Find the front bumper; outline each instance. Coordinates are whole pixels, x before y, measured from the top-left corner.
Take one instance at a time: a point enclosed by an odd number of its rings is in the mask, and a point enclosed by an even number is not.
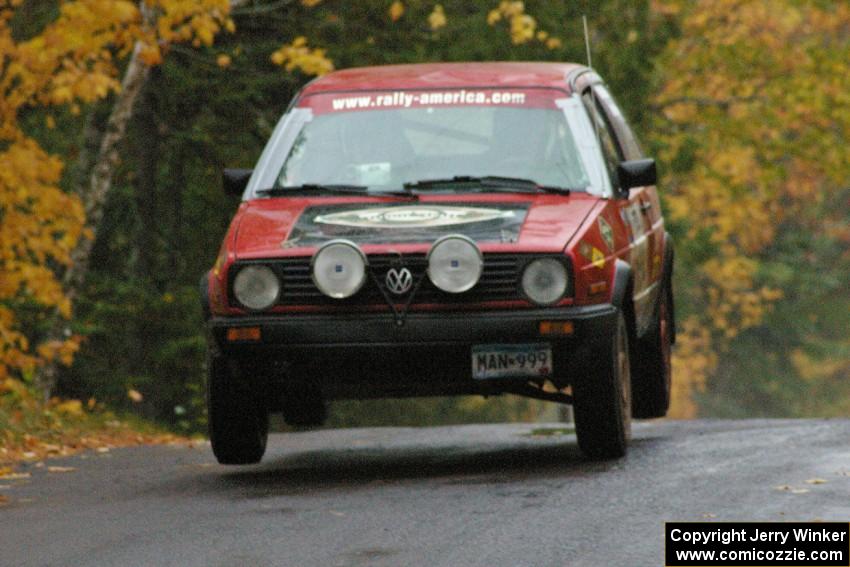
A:
[[[306,381],[320,387],[328,398],[366,398],[370,397],[499,393],[499,381],[475,381],[471,375],[471,347],[480,344],[552,343],[553,351],[553,382],[560,387],[568,386],[575,377],[584,375],[608,355],[618,310],[608,304],[595,306],[471,312],[409,312],[403,325],[398,325],[391,313],[336,313],[233,317],[214,317],[207,323],[216,351],[257,367],[257,372],[246,374],[288,385]],[[259,327],[261,339],[255,341],[227,341],[228,328]],[[540,322],[572,322],[573,332],[569,335],[540,335]]]

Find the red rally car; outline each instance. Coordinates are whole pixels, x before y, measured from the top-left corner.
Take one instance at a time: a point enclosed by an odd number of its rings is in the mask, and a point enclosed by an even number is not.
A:
[[[469,63],[388,66],[337,71],[309,83],[294,99],[277,126],[253,170],[225,170],[225,190],[243,196],[214,266],[200,283],[210,342],[207,397],[211,446],[221,464],[258,463],[265,451],[269,412],[280,411],[288,424],[321,424],[327,400],[508,393],[573,404],[578,445],[589,458],[606,459],[625,455],[632,417],[663,417],[669,405],[671,377],[670,350],[675,339],[672,290],[673,246],[665,230],[656,188],[655,161],[645,157],[635,136],[601,78],[592,69],[576,64],[526,63]]]

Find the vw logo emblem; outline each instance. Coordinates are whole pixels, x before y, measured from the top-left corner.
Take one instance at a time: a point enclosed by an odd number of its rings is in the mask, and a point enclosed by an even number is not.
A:
[[[385,281],[388,290],[397,295],[401,295],[407,292],[411,289],[413,282],[413,277],[411,271],[407,268],[392,268],[387,271]]]

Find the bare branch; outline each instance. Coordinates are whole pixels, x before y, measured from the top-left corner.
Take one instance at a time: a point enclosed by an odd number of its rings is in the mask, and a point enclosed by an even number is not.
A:
[[[700,107],[717,107],[726,110],[731,106],[735,104],[752,102],[757,101],[765,101],[764,97],[753,95],[745,97],[736,97],[734,96],[723,99],[716,99],[684,96],[667,99],[660,103],[656,103],[649,105],[650,109],[657,111],[678,104],[693,104]]]
[[[268,4],[256,5],[239,9],[239,7],[247,4],[249,0],[238,0],[238,7],[237,4],[237,0],[233,0],[231,3],[231,15],[235,16],[260,14],[272,12],[280,9],[292,4],[294,0],[279,0]]]

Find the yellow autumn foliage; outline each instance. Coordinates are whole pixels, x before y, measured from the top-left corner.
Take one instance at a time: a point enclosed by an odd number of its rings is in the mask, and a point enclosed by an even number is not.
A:
[[[388,14],[392,22],[396,22],[403,16],[405,11],[405,7],[403,3],[399,0],[395,0],[390,6],[388,10]]]
[[[158,63],[168,46],[179,41],[208,46],[220,30],[233,30],[228,0],[147,0],[145,16],[140,11],[136,2],[125,0],[71,0],[60,2],[58,16],[35,36],[17,42],[10,27],[20,2],[0,2],[0,380],[29,374],[38,365],[53,359],[69,365],[79,345],[79,337],[69,336],[66,340],[33,345],[22,329],[16,311],[22,305],[36,305],[70,319],[72,306],[60,282],[61,271],[71,263],[71,253],[84,233],[85,212],[79,198],[58,188],[64,165],[61,159],[44,151],[19,125],[19,116],[37,106],[67,105],[73,115],[80,113],[80,104],[95,102],[120,89],[117,64],[138,45],[143,60],[151,64]],[[52,116],[46,117],[48,128],[56,125]]]
[[[693,418],[698,414],[698,408],[694,400],[694,394],[705,390],[707,379],[717,365],[717,356],[712,347],[711,333],[702,324],[698,317],[690,317],[679,325],[677,336],[677,342],[672,361],[675,379],[672,384],[671,399],[671,406],[667,416],[676,419]]]
[[[306,37],[299,36],[289,44],[285,44],[271,55],[270,59],[276,65],[281,66],[287,71],[298,70],[307,75],[313,75],[320,76],[334,70],[333,62],[326,55],[326,50],[319,48],[311,48]]]
[[[823,360],[811,356],[801,349],[793,349],[790,355],[790,359],[798,374],[806,381],[812,382],[829,379],[842,372],[848,372],[848,361],[845,359],[831,359]]]
[[[544,30],[539,30],[537,21],[534,17],[527,13],[524,2],[517,0],[502,0],[496,7],[488,12],[487,22],[491,27],[500,22],[506,22],[512,43],[518,45],[536,41],[551,49],[556,49],[562,46],[562,41]]]
[[[428,17],[428,23],[432,31],[435,31],[443,27],[447,24],[447,20],[443,6],[440,4],[436,4]]]
[[[681,17],[682,35],[670,42],[660,60],[661,82],[653,103],[659,111],[655,129],[662,163],[673,164],[662,182],[671,219],[687,227],[687,239],[706,240],[712,253],[692,268],[689,303],[701,311],[687,321],[676,356],[679,371],[676,377],[687,392],[702,389],[712,368],[710,357],[744,330],[761,324],[773,303],[782,299],[782,291],[764,282],[759,271],[784,226],[802,226],[816,232],[832,226],[827,217],[815,226],[802,225],[803,212],[818,204],[829,187],[844,187],[850,155],[846,141],[850,132],[850,35],[850,4],[784,0],[656,0],[651,4],[656,12]],[[676,398],[675,414],[692,415],[696,408],[681,395]],[[696,341],[692,336],[695,328],[703,329]]]

